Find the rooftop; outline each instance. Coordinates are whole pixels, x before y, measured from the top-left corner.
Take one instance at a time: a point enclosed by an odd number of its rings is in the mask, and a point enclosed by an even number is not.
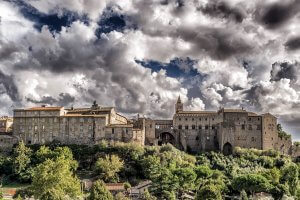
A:
[[[52,107],[42,106],[40,107],[35,107],[20,109],[15,109],[15,111],[58,111],[64,108],[65,107]]]

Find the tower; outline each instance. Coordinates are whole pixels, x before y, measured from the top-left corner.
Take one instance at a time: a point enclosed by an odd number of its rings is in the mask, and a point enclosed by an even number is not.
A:
[[[175,105],[175,113],[177,113],[181,111],[183,111],[183,105],[180,98],[180,94],[178,98],[178,99]]]

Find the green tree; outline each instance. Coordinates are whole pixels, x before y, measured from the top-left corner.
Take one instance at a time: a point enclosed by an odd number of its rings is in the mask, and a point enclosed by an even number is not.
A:
[[[189,190],[193,190],[195,186],[194,184],[197,176],[193,169],[191,168],[178,168],[173,172],[176,177],[177,180],[179,185],[180,190],[185,191]]]
[[[113,200],[113,196],[112,195],[108,190],[105,185],[105,183],[101,180],[97,180],[93,185],[93,187],[91,189],[90,196],[87,198],[90,200]]]
[[[220,189],[216,186],[212,184],[207,184],[209,185],[205,185],[198,190],[196,196],[196,200],[204,200],[202,199],[209,200],[222,200],[222,197]]]
[[[3,192],[0,190],[0,200],[4,200]],[[1,189],[1,188],[0,187],[0,189]]]
[[[285,183],[287,183],[289,187],[289,191],[291,195],[295,196],[299,185],[299,173],[298,168],[296,164],[291,164],[287,166],[286,165],[283,169],[282,167],[281,174],[282,174],[281,177],[280,182],[284,184]]]
[[[118,195],[115,196],[115,200],[131,200],[122,193],[120,192],[116,194]]]
[[[242,190],[240,193],[240,199],[243,200],[248,200],[248,197],[246,192],[244,191],[246,190]]]
[[[151,195],[148,190],[147,188],[144,192],[144,194],[142,196],[142,200],[156,200],[157,198],[156,197]]]
[[[44,162],[39,165],[35,168],[33,176],[33,180],[31,188],[36,199],[47,200],[62,200],[68,198],[76,199],[81,195],[80,188],[80,182],[78,178],[74,176],[68,161],[59,157],[58,159],[52,160],[48,159]]]
[[[266,178],[261,175],[257,174],[245,174],[247,175],[242,175],[234,178],[232,183],[232,187],[237,191],[244,190],[253,194],[255,192],[268,192],[272,189],[272,185],[270,184]]]
[[[99,177],[106,182],[117,182],[119,178],[118,177],[118,172],[123,168],[124,164],[124,162],[116,155],[112,155],[110,156],[108,155],[104,157],[106,158],[99,158],[96,163],[95,166],[96,171],[101,175]]]
[[[32,151],[30,148],[26,147],[22,140],[21,140],[15,149],[14,147],[13,154],[13,171],[14,173],[21,182],[26,182],[30,180],[32,175],[32,170],[28,168],[30,168],[30,166]]]

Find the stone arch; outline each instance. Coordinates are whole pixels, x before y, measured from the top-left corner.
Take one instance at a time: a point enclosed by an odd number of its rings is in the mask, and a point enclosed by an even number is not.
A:
[[[231,155],[233,153],[233,149],[232,145],[228,142],[224,144],[223,149],[223,154],[226,155]]]
[[[169,132],[168,132],[164,131],[166,132],[162,132],[159,134],[160,142],[159,140],[159,145],[170,143],[171,144],[174,146],[176,145],[176,140],[173,134]]]

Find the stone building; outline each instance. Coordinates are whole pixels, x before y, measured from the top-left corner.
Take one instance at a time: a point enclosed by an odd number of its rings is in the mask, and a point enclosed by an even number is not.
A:
[[[263,114],[258,114],[244,110],[246,109],[227,109],[223,108],[216,111],[185,111],[182,104],[180,97],[179,97],[175,105],[175,113],[172,120],[155,120],[147,119],[145,124],[150,124],[156,128],[154,134],[152,129],[150,134],[146,130],[146,135],[155,135],[156,144],[170,143],[183,150],[191,152],[199,152],[215,150],[224,152],[226,154],[232,153],[234,147],[253,148],[265,150],[270,149],[275,149],[290,155],[292,143],[291,138],[282,138],[278,137],[277,126],[277,118],[269,113]],[[146,136],[146,143],[148,141]]]
[[[96,144],[103,139],[112,142],[118,141],[125,142],[134,142],[144,145],[161,145],[166,143],[170,143],[182,150],[190,152],[217,151],[221,151],[225,154],[232,154],[234,147],[253,148],[265,150],[270,149],[275,149],[285,154],[291,154],[296,151],[292,148],[292,143],[291,138],[283,138],[278,136],[277,125],[277,118],[270,113],[258,114],[242,109],[228,109],[222,108],[216,111],[185,111],[180,96],[175,105],[175,112],[172,119],[153,119],[142,117],[130,120],[115,111],[115,107],[102,107],[95,103],[90,108],[77,108],[49,107],[45,106],[21,109],[14,109],[13,135],[11,137],[22,139],[27,144],[42,144],[51,142],[55,140],[67,144]]]
[[[6,116],[4,116],[0,118],[0,133],[5,133],[12,132],[13,118]]]
[[[144,144],[145,138],[145,130],[141,126],[137,127],[125,117],[117,113],[113,107],[99,107],[95,101],[91,108],[74,108],[66,109],[63,107],[49,107],[45,106],[21,109],[15,109],[14,114],[13,135],[18,137],[23,140],[27,144],[42,144],[51,142],[55,140],[67,144],[95,144],[102,140],[107,140],[112,142],[117,141],[127,142],[131,141]],[[144,126],[143,122],[139,122]]]

